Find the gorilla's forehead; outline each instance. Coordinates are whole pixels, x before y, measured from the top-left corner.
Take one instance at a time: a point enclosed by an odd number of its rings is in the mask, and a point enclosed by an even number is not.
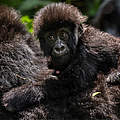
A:
[[[43,26],[42,31],[46,31],[57,30],[60,28],[65,27],[63,28],[67,28],[72,31],[75,29],[76,25],[70,21],[69,22],[67,21],[60,20],[58,21],[54,21],[51,23],[47,23]]]

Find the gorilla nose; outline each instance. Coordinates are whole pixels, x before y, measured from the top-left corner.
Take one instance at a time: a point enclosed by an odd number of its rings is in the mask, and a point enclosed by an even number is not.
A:
[[[55,54],[59,55],[63,55],[65,53],[66,49],[65,45],[63,44],[55,46],[54,50]]]

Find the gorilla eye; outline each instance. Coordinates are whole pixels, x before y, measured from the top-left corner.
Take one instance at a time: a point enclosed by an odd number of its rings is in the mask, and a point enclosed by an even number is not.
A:
[[[54,32],[47,32],[44,36],[45,39],[47,44],[52,45],[54,44],[55,40],[55,36]]]
[[[68,33],[65,31],[60,31],[59,36],[60,39],[63,40],[68,40]]]

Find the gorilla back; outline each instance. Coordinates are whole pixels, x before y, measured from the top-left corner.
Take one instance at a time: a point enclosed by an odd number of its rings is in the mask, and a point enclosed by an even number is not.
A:
[[[34,41],[31,35],[25,30],[25,26],[20,22],[20,17],[19,13],[14,10],[14,9],[6,7],[7,6],[0,6],[0,96],[1,98],[4,93],[4,92],[8,91],[12,88],[14,88],[21,85],[29,82],[33,82],[37,81],[37,76],[40,72],[42,67],[40,60],[38,62],[38,58],[32,49],[35,49],[29,47],[30,45],[26,43],[30,43],[32,41],[34,44]],[[4,107],[0,107],[0,119],[2,120],[7,119],[5,120],[11,119],[12,114],[10,114],[9,118],[8,115],[9,113],[4,111]],[[36,47],[35,50],[40,49],[35,46],[32,45],[32,47]],[[42,65],[45,66],[45,64]],[[1,106],[1,102],[0,105]]]
[[[30,37],[25,29],[25,27],[20,21],[20,17],[19,15],[14,9],[5,7],[6,6],[0,6],[0,28],[0,85],[4,87],[10,88],[18,86],[29,81],[35,80],[35,77],[40,70],[39,71],[40,66],[38,63],[37,59],[35,56],[35,54],[26,42],[30,39],[31,35]]]

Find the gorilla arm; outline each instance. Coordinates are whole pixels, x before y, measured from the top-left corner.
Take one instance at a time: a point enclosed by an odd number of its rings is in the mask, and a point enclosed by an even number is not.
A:
[[[52,97],[53,91],[54,93],[55,94],[56,90],[56,83],[57,83],[59,87],[59,83],[57,77],[53,76],[48,76],[50,77],[45,79],[45,80],[33,83],[26,84],[20,87],[14,88],[8,92],[6,92],[3,96],[2,101],[3,105],[8,111],[12,112],[25,110],[27,108],[33,107],[35,105],[41,104],[46,102],[48,95],[53,98],[53,97],[57,97],[55,96],[57,95],[53,95]],[[53,88],[50,87],[52,86]]]
[[[40,82],[38,83],[34,83],[36,84],[30,83],[31,84],[26,84],[21,87],[14,88],[8,92],[4,94],[2,104],[3,102],[3,107],[4,105],[6,109],[11,112],[20,111],[25,110],[23,109],[31,106],[29,105],[34,105],[40,103],[41,103],[41,102],[45,97],[45,95],[42,88],[43,88]]]
[[[84,34],[85,39],[85,43],[88,47],[89,46],[90,51],[94,51],[97,55],[97,52],[101,57],[102,59],[103,57],[102,64],[101,63],[99,69],[105,73],[106,72],[109,72],[110,73],[106,80],[107,83],[112,84],[119,84],[120,82],[120,78],[119,65],[120,67],[119,63],[120,59],[119,60],[120,50],[120,39],[111,35],[107,33],[101,32],[97,29],[94,29],[96,28],[90,26],[88,27],[87,28],[85,24],[84,28],[86,28]],[[111,68],[114,68],[118,70],[112,70],[111,74],[110,71]],[[107,70],[106,68],[108,68],[108,71]]]

